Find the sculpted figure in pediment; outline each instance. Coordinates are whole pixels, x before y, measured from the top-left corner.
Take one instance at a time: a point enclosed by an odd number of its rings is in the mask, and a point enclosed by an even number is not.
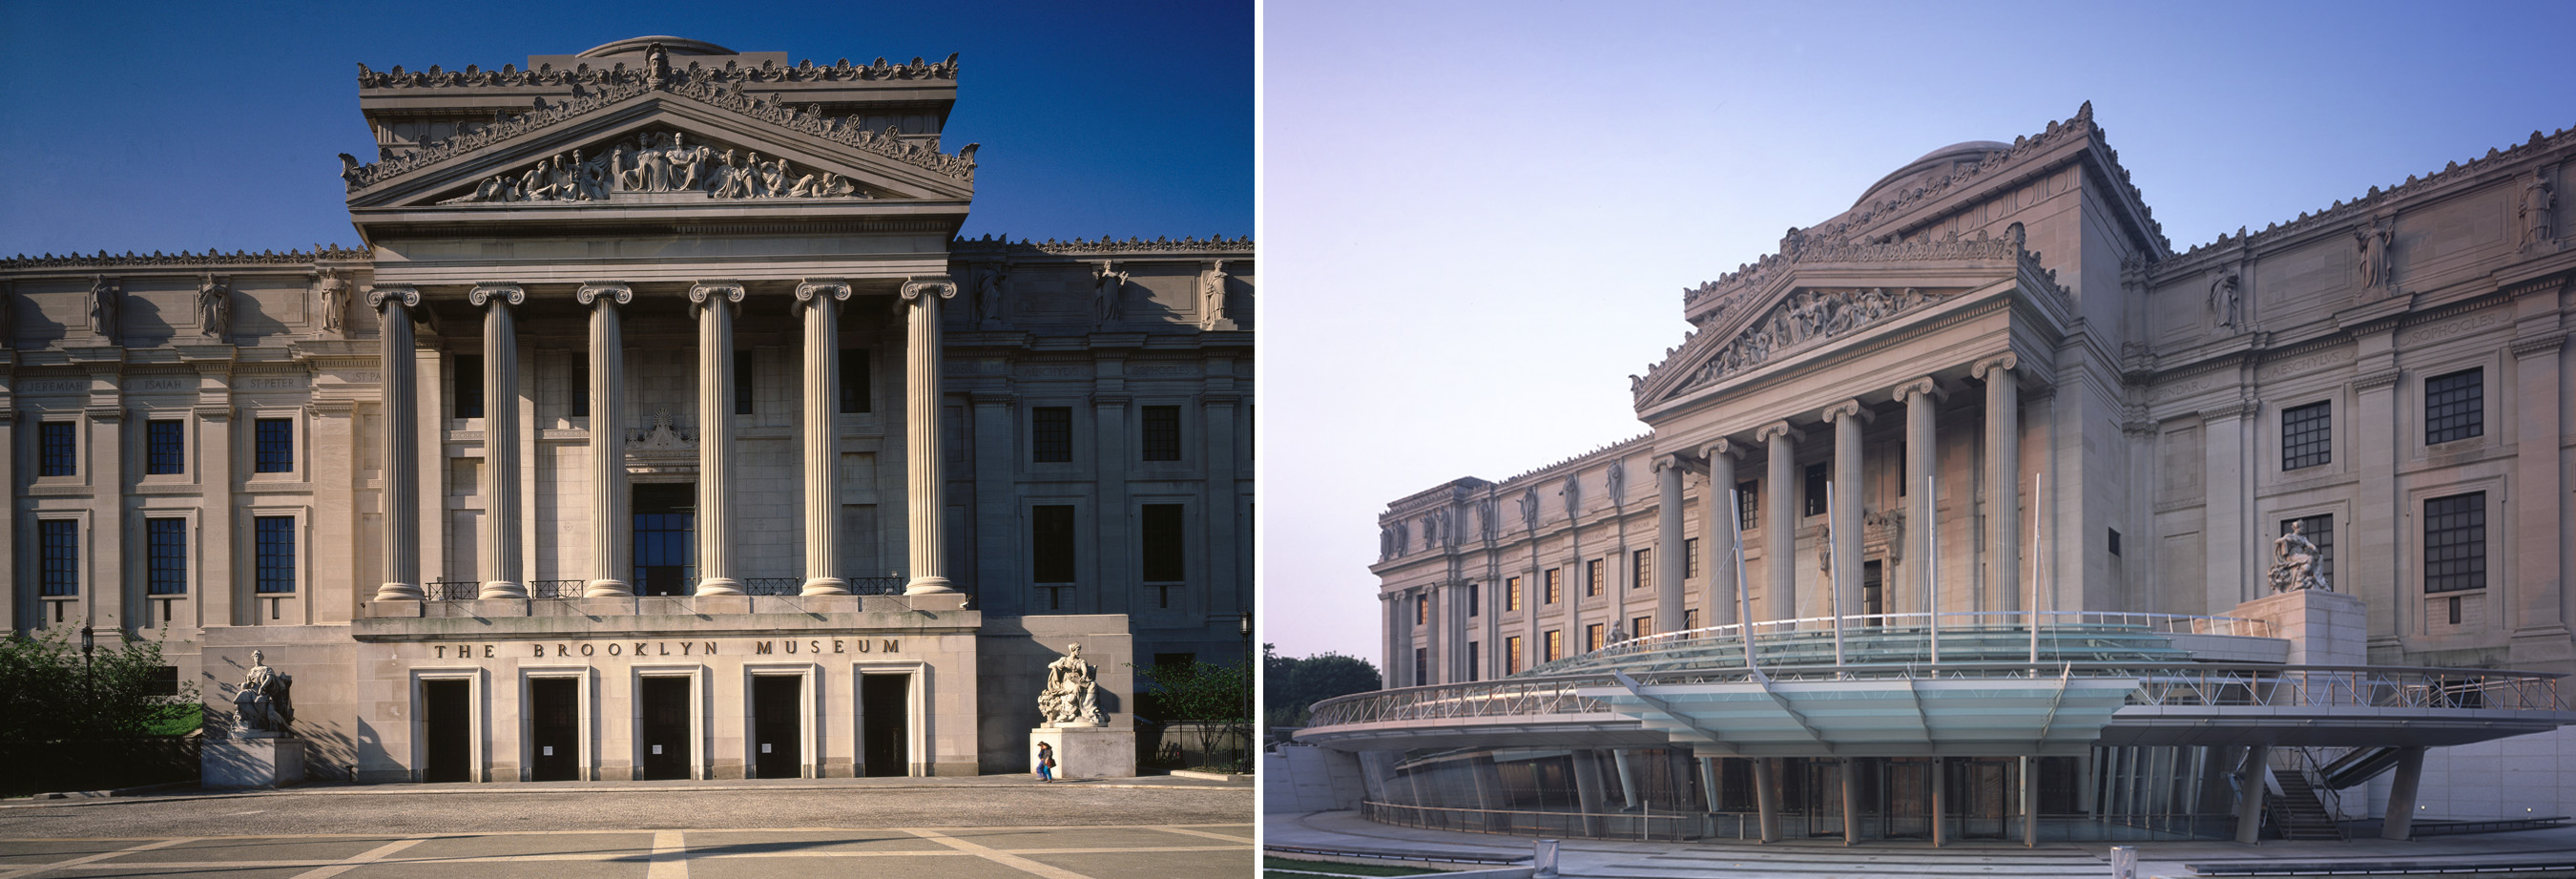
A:
[[[704,146],[690,147],[683,145],[683,136],[675,133],[673,137],[673,146],[669,152],[671,166],[670,175],[677,178],[671,189],[682,191],[702,189],[704,170],[711,150]]]

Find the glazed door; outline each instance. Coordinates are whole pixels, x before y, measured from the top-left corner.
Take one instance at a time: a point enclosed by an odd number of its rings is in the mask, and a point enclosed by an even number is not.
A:
[[[754,726],[753,765],[755,778],[796,778],[802,775],[802,734],[804,725],[802,691],[804,678],[800,676],[765,675],[753,677]]]
[[[861,674],[862,754],[865,776],[906,776],[910,774],[908,746],[909,718],[908,709],[911,674]]]
[[[1807,835],[1814,837],[1843,837],[1842,774],[1845,763],[1830,759],[1810,759],[1805,761],[1805,773],[1803,789],[1804,810],[1807,823]]]
[[[531,781],[559,781],[578,780],[580,767],[578,679],[557,677],[529,679],[529,698]]]
[[[1882,789],[1884,793],[1884,822],[1881,834],[1882,838],[1928,838],[1930,834],[1931,763],[1929,758],[1903,757],[1879,761],[1882,767]]]
[[[424,734],[424,755],[423,780],[430,782],[472,782],[471,682],[463,680],[430,680],[422,682],[422,722]]]
[[[2011,762],[2009,758],[1950,759],[1950,788],[1945,806],[1957,819],[1961,839],[2003,839],[2006,834],[2008,796],[2011,786]]]
[[[633,486],[634,587],[638,596],[673,596],[690,594],[689,578],[694,574],[694,521],[695,483],[644,483]]]
[[[641,679],[639,690],[640,713],[639,734],[645,780],[686,779],[691,777],[693,739],[691,729],[694,713],[691,703],[692,679],[684,677],[647,677]]]

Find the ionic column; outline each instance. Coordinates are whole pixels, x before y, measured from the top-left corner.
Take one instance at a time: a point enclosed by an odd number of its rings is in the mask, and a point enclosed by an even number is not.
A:
[[[486,309],[484,333],[485,512],[480,535],[484,549],[478,599],[528,598],[527,589],[517,581],[521,571],[520,520],[520,437],[515,325],[511,308],[523,302],[525,292],[515,284],[477,285],[468,296],[474,306]]]
[[[1795,587],[1795,511],[1792,507],[1792,487],[1795,477],[1794,447],[1800,436],[1785,420],[1765,426],[1756,431],[1757,440],[1766,443],[1767,477],[1760,502],[1765,531],[1766,566],[1770,583],[1765,595],[1771,619],[1790,619],[1798,616]]]
[[[1826,411],[1834,430],[1833,494],[1829,520],[1832,534],[1831,545],[1820,550],[1829,553],[1834,578],[1826,584],[1836,591],[1833,604],[1839,614],[1857,616],[1867,613],[1859,601],[1861,574],[1863,511],[1866,503],[1862,489],[1862,423],[1871,416],[1856,400],[1847,400]]]
[[[380,286],[367,292],[370,307],[381,311],[380,372],[382,407],[383,580],[374,600],[424,600],[424,593],[419,584],[419,489],[414,336],[410,309],[419,306],[420,294],[412,287]],[[208,613],[208,619],[228,618]]]
[[[900,296],[913,307],[908,310],[906,368],[906,444],[910,580],[905,595],[955,593],[944,573],[944,511],[941,465],[944,451],[940,434],[941,406],[941,338],[939,301],[954,297],[956,286],[943,277],[905,281]]]
[[[1654,460],[1659,495],[1658,540],[1654,561],[1655,586],[1657,590],[1655,628],[1656,634],[1681,631],[1684,612],[1684,573],[1688,564],[1683,509],[1683,463],[1679,455],[1663,455]],[[1715,494],[1713,484],[1709,493]]]
[[[632,586],[618,575],[633,562],[629,480],[624,462],[623,431],[627,421],[623,405],[622,319],[618,307],[631,301],[632,291],[626,284],[585,284],[576,292],[578,302],[593,309],[589,324],[589,373],[592,525],[591,556],[593,578],[585,585],[584,598],[624,597],[633,595]]]
[[[850,297],[849,283],[838,280],[807,281],[799,284],[795,295],[803,307],[803,455],[805,510],[805,579],[800,592],[805,595],[849,595],[848,582],[838,577],[837,528],[839,511],[837,429],[838,398],[837,303]]]
[[[1907,543],[1904,556],[1905,580],[1927,613],[1941,612],[1930,590],[1937,550],[1931,543],[1931,525],[1936,514],[1933,493],[1922,483],[1934,475],[1936,430],[1934,401],[1940,390],[1933,378],[1925,377],[1898,388],[1895,396],[1904,403],[1906,415],[1905,472],[1909,484],[1903,491],[1908,501],[1904,530]]]
[[[692,286],[689,297],[699,319],[698,413],[700,424],[700,450],[696,546],[699,577],[693,595],[741,595],[741,583],[733,577],[734,520],[732,508],[733,412],[734,361],[732,317],[746,293],[742,285],[731,282],[701,282]]]
[[[1985,455],[1986,459],[1986,599],[1981,610],[2008,613],[2019,609],[2018,508],[2018,395],[2015,354],[2010,353],[1976,364],[1972,372],[1986,383]]]
[[[1709,483],[1703,497],[1701,560],[1707,584],[1705,626],[1727,625],[1738,622],[1739,588],[1736,566],[1731,562],[1734,535],[1728,525],[1739,512],[1733,501],[1736,484],[1734,453],[1729,440],[1719,439],[1701,450],[1709,466]]]

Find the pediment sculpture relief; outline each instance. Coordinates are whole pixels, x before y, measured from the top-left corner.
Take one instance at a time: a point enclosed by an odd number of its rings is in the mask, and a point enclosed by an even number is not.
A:
[[[1707,361],[1691,384],[1696,386],[1757,367],[1779,355],[1873,326],[1894,316],[1938,302],[1942,297],[1914,288],[1869,288],[1846,290],[1799,290],[1772,308],[1770,312],[1757,319]]]
[[[831,172],[800,171],[785,159],[764,159],[756,152],[689,143],[684,132],[653,132],[639,134],[632,149],[622,142],[586,159],[581,150],[556,154],[519,173],[493,175],[467,193],[437,203],[582,202],[613,200],[617,194],[702,192],[715,199],[814,198],[875,197],[850,180]]]

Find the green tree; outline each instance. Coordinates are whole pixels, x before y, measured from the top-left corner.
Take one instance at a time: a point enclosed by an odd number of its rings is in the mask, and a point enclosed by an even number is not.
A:
[[[1364,660],[1332,652],[1301,658],[1277,656],[1274,645],[1265,644],[1263,676],[1264,690],[1264,721],[1270,727],[1301,727],[1309,722],[1311,705],[1330,698],[1380,689],[1382,680],[1377,668]]]
[[[172,694],[159,643],[127,637],[112,629],[86,660],[69,630],[53,628],[0,638],[0,742],[12,743],[140,737],[167,733],[202,714],[195,686],[183,683]]]
[[[1201,753],[1217,754],[1223,739],[1230,737],[1248,744],[1248,667],[1240,664],[1214,664],[1192,660],[1188,662],[1145,666],[1131,665],[1140,686],[1140,714],[1166,723],[1183,722],[1195,724]],[[1247,752],[1238,757],[1238,763],[1248,762]]]

